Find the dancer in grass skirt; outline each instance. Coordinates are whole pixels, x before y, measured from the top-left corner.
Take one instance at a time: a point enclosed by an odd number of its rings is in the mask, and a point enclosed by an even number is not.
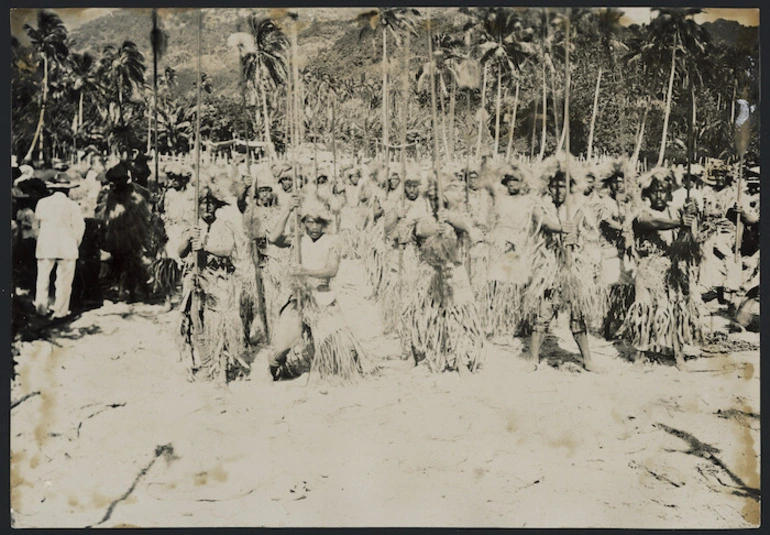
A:
[[[635,171],[629,161],[624,158],[607,161],[596,169],[597,177],[603,187],[603,194],[594,207],[599,233],[599,241],[601,254],[600,265],[600,279],[603,292],[606,296],[601,333],[606,340],[612,340],[625,319],[626,314],[634,299],[634,276],[636,267],[633,228],[633,217],[638,210],[640,203],[639,194],[636,187]]]
[[[486,170],[482,175],[485,186],[494,198],[493,225],[489,236],[490,248],[489,270],[486,280],[486,292],[479,305],[484,304],[485,312],[483,316],[487,334],[494,336],[517,336],[525,326],[525,318],[522,314],[523,295],[530,278],[532,235],[532,212],[536,199],[530,192],[531,180],[529,167],[524,164],[505,163]]]
[[[579,184],[578,167],[574,161],[570,163],[569,172],[571,179],[572,203],[571,214],[567,213],[565,202],[569,193],[566,176],[569,155],[551,156],[541,164],[538,174],[547,188],[548,194],[540,199],[533,212],[533,220],[535,227],[530,282],[524,297],[523,307],[533,326],[530,345],[530,359],[533,369],[538,369],[540,361],[540,347],[550,324],[559,311],[566,308],[570,317],[570,329],[579,348],[584,369],[588,371],[599,371],[592,358],[588,342],[588,323],[600,316],[602,302],[597,282],[595,263],[584,254],[583,246],[587,235],[590,231],[590,222],[586,215]]]
[[[463,182],[455,179],[452,174],[445,172],[442,178],[446,182],[438,220],[431,217],[423,217],[415,222],[413,234],[420,251],[420,264],[418,281],[415,287],[410,289],[404,314],[413,355],[417,364],[424,363],[432,372],[453,371],[477,371],[483,365],[485,339],[472,288],[461,256],[459,243],[461,235],[468,234],[470,244],[480,241],[480,233],[473,226],[471,218],[465,211],[465,188]]]
[[[338,273],[340,258],[340,246],[336,236],[325,231],[335,216],[318,197],[312,187],[306,187],[300,213],[304,231],[300,239],[301,266],[294,264],[288,273],[291,277],[287,284],[286,293],[272,337],[268,359],[270,372],[274,380],[290,377],[295,372],[286,360],[293,347],[304,344],[303,338],[309,338],[313,349],[310,353],[311,369],[318,372],[321,377],[333,377],[346,381],[364,373],[364,352],[359,342],[348,327],[331,282]],[[300,208],[300,200],[296,195],[282,211],[279,219],[269,238],[270,242],[281,248],[293,248],[294,237],[287,231],[286,224],[294,210]]]
[[[634,220],[634,228],[637,253],[639,257],[635,283],[635,299],[618,334],[628,340],[636,350],[635,360],[641,361],[647,353],[673,353],[678,369],[684,368],[684,345],[698,342],[701,338],[700,321],[700,302],[697,290],[697,268],[690,264],[685,267],[675,266],[671,261],[672,245],[675,241],[675,231],[690,228],[694,221],[695,206],[692,202],[681,211],[672,207],[669,202],[673,181],[671,170],[664,168],[656,168],[639,178],[643,198],[648,204],[642,207]]]
[[[244,359],[246,348],[246,333],[241,312],[243,293],[247,288],[236,272],[243,262],[244,251],[238,250],[240,241],[237,237],[238,230],[228,218],[218,218],[218,212],[227,205],[228,196],[221,185],[211,184],[200,189],[200,223],[188,230],[179,253],[186,263],[183,285],[183,296],[179,306],[180,316],[180,342],[183,353],[190,356],[192,374],[195,379],[225,381],[249,369]]]

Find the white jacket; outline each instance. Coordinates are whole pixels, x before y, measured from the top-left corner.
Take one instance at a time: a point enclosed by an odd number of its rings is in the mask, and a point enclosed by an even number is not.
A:
[[[39,229],[36,250],[36,259],[78,259],[78,249],[86,227],[78,204],[61,192],[56,192],[38,202],[35,212],[35,219]]]

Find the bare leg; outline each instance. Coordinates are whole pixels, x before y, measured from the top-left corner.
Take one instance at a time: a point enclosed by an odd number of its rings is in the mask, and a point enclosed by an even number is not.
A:
[[[530,343],[530,353],[529,362],[534,372],[537,368],[540,362],[540,356],[539,352],[544,336],[544,330],[542,330],[536,326],[532,333]]]
[[[675,361],[675,364],[678,370],[683,371],[687,370],[686,368],[683,349],[680,343],[676,339],[673,345],[673,349]]]
[[[593,360],[590,352],[588,334],[585,332],[581,332],[572,334],[579,348],[582,358],[582,363],[585,370],[591,372],[600,373],[601,369],[596,364]]]
[[[268,355],[269,370],[275,381],[282,375],[287,373],[285,364],[289,351],[297,344],[301,341],[302,333],[299,316],[296,310],[293,306],[287,306],[281,314],[278,320],[273,334],[272,347]]]

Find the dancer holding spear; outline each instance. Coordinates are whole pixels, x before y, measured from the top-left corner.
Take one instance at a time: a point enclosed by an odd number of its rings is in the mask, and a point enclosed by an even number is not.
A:
[[[200,163],[200,133],[201,39],[203,15],[199,9],[197,84],[196,90],[198,106],[196,115],[195,224],[188,232],[179,250],[180,257],[189,259],[183,286],[183,295],[180,305],[181,319],[180,332],[183,349],[190,354],[192,361],[191,371],[194,378],[226,382],[241,370],[246,371],[250,366],[242,359],[245,346],[243,322],[241,316],[242,281],[238,272],[239,244],[238,231],[229,219],[217,217],[219,209],[227,205],[229,197],[229,185],[226,177],[219,177],[215,183],[209,181],[203,186]]]
[[[459,246],[460,236],[477,232],[464,210],[465,199],[463,181],[451,173],[439,170],[436,158],[438,152],[436,100],[432,45],[431,22],[430,16],[427,21],[433,134],[432,164],[436,190],[435,218],[428,216],[415,221],[413,234],[420,249],[421,262],[419,279],[406,307],[404,315],[416,364],[424,362],[432,372],[453,371],[463,372],[479,370],[484,358],[484,337],[470,282],[462,261]]]
[[[534,316],[532,336],[530,346],[530,360],[535,370],[539,367],[540,359],[539,351],[548,326],[561,308],[566,305],[570,315],[570,329],[580,351],[583,368],[587,371],[599,371],[592,359],[588,343],[586,317],[600,309],[600,299],[591,263],[575,253],[575,248],[579,247],[584,234],[580,229],[587,223],[582,205],[575,206],[571,188],[576,184],[575,174],[578,168],[571,163],[569,123],[570,81],[570,23],[571,9],[567,8],[565,19],[566,77],[565,90],[565,141],[566,153],[561,158],[553,156],[542,163],[541,177],[547,181],[548,196],[533,212],[533,221],[537,230],[537,243],[534,247],[532,277],[524,299],[524,309]]]

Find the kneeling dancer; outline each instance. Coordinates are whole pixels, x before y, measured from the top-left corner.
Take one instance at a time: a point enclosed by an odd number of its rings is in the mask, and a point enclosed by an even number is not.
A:
[[[363,373],[362,361],[364,354],[359,342],[348,328],[331,283],[338,272],[341,254],[337,237],[326,232],[334,217],[331,212],[309,187],[310,192],[306,195],[301,207],[298,196],[292,196],[268,237],[269,241],[279,247],[292,247],[296,244],[286,229],[290,214],[299,208],[305,233],[299,240],[299,255],[300,265],[291,271],[292,281],[289,289],[291,293],[284,300],[273,332],[269,358],[269,369],[274,381],[292,375],[287,363],[288,353],[302,342],[303,334],[308,334],[312,340],[312,369],[317,370],[321,376],[337,376],[346,380]]]

